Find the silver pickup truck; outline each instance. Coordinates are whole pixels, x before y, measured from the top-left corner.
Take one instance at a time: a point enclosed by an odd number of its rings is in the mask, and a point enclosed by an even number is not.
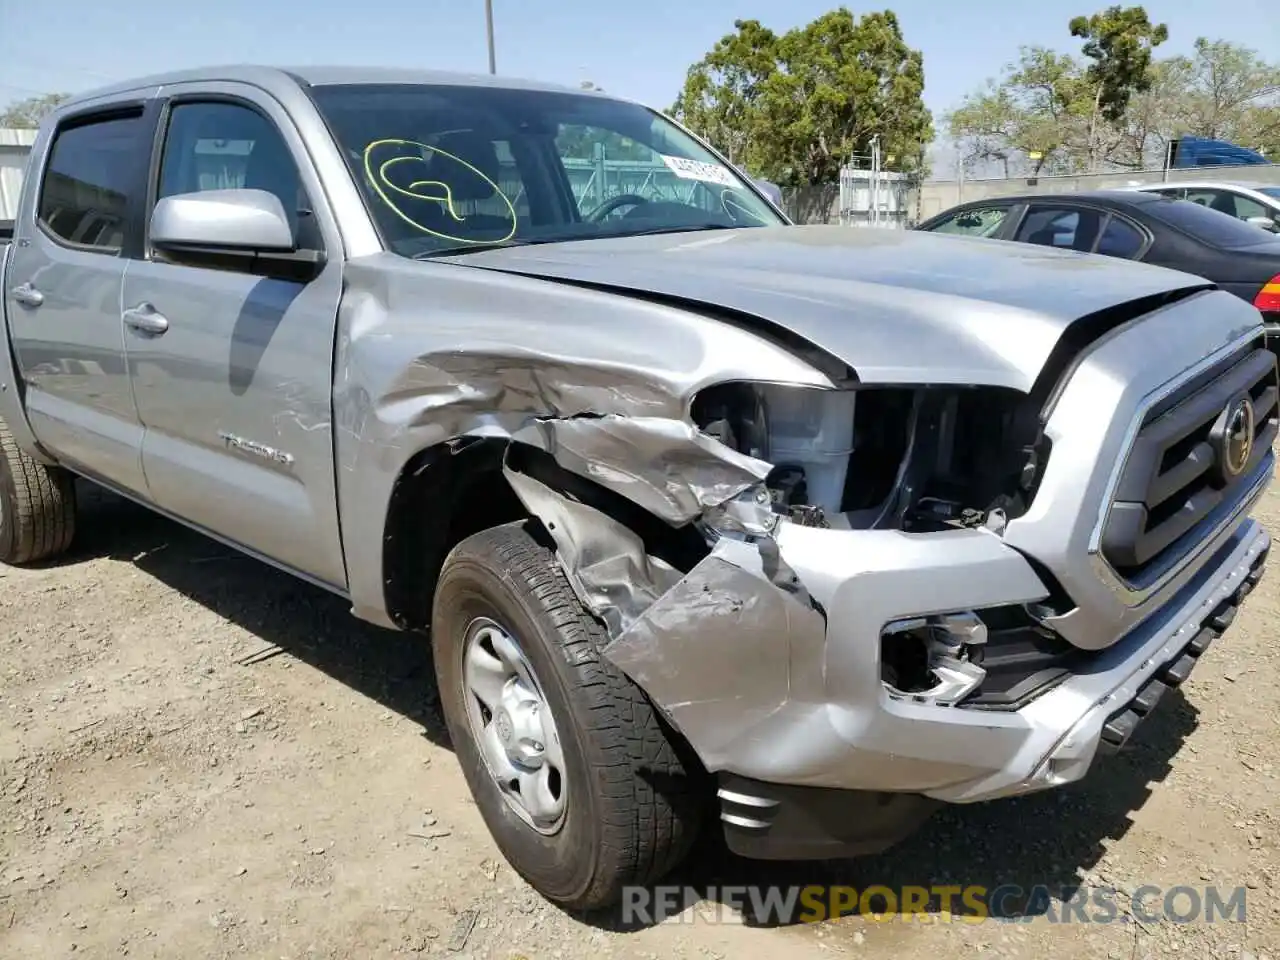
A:
[[[354,616],[430,638],[444,718],[475,801],[503,854],[544,896],[573,907],[604,906],[674,866],[709,820],[739,854],[767,859],[842,856],[887,848],[938,806],[1008,797],[1072,782],[1127,739],[1162,694],[1181,683],[1260,577],[1271,540],[1248,513],[1274,473],[1278,368],[1253,307],[1195,277],[1113,259],[909,232],[794,226],[721,156],[658,112],[608,95],[479,77],[358,69],[231,67],[148,78],[83,96],[61,107],[40,129],[3,274],[5,348],[0,360],[0,560],[34,564],[69,548],[77,522],[74,477],[87,478],[350,600]],[[608,157],[649,172],[630,189]]]

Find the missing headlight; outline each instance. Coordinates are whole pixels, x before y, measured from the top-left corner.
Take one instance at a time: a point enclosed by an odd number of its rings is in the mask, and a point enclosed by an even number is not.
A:
[[[1050,451],[1029,397],[1003,388],[861,386],[855,389],[825,390],[806,386],[733,382],[711,386],[695,396],[690,413],[700,429],[741,452],[775,465],[767,481],[775,512],[803,524],[862,529],[897,529],[915,533],[984,525],[998,534],[1007,522],[1023,514],[1034,497]]]
[[[773,464],[775,469],[768,482],[778,512],[812,518],[814,510],[836,515],[842,511],[849,460],[854,447],[856,392],[848,390],[825,390],[792,385],[729,383],[703,391],[694,401],[692,416],[703,431],[739,451]]]

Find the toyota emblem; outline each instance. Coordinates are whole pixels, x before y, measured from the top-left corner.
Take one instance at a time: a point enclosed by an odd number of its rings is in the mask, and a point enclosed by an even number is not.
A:
[[[1248,396],[1235,399],[1225,408],[1223,416],[1223,429],[1220,436],[1218,455],[1224,480],[1230,481],[1240,476],[1247,468],[1253,452],[1255,428],[1255,410]]]

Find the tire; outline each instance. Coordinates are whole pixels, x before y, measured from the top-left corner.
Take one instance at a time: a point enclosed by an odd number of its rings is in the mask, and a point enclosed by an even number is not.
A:
[[[77,507],[73,475],[62,469],[41,464],[22,451],[4,422],[0,419],[0,562],[12,565],[27,564],[49,559],[66,551],[75,537]]]
[[[480,812],[505,858],[544,897],[570,910],[592,910],[617,905],[626,885],[654,883],[682,859],[696,838],[705,798],[701,767],[675,735],[668,735],[644,693],[599,653],[606,639],[602,626],[582,608],[551,551],[537,543],[520,522],[483,531],[462,541],[445,560],[434,597],[431,636],[441,705],[458,760]],[[483,753],[467,706],[473,699],[464,679],[465,642],[469,626],[484,617],[499,625],[515,639],[531,668],[558,733],[565,768],[563,820],[554,833],[541,832],[524,820],[505,794]]]

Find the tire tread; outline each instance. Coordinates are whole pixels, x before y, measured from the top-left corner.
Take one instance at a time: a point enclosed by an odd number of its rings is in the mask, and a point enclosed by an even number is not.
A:
[[[590,719],[587,734],[607,759],[592,770],[597,784],[604,830],[596,880],[577,905],[586,908],[617,902],[622,886],[653,883],[683,859],[697,834],[700,794],[693,783],[697,775],[688,769],[644,692],[600,653],[609,640],[601,624],[583,608],[553,553],[537,542],[517,523],[485,530],[463,541],[454,551],[482,562],[496,563],[505,579],[532,594],[561,639],[564,657]]]
[[[73,475],[60,468],[45,466],[23,452],[5,423],[0,419],[0,468],[7,472],[11,480],[12,497],[4,506],[7,516],[5,521],[13,526],[13,533],[2,561],[14,565],[28,564],[50,558],[66,551],[74,538],[76,527],[76,499]]]

